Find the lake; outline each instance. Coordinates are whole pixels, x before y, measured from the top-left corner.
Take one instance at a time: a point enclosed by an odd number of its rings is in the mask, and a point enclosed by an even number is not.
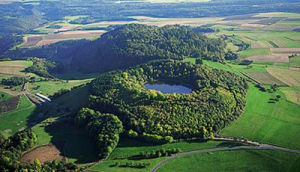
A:
[[[163,93],[176,93],[187,94],[192,92],[193,91],[189,88],[181,85],[177,85],[161,84],[147,84],[145,85],[146,89],[150,89],[160,91]]]

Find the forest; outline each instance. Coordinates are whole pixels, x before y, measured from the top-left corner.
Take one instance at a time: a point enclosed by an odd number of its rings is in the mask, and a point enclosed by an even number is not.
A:
[[[182,26],[171,26],[159,27],[136,24],[131,24],[127,25],[123,25],[116,28],[116,29],[105,34],[98,40],[88,43],[75,54],[72,60],[72,66],[78,68],[83,71],[90,72],[104,72],[116,69],[121,69],[154,60],[163,59],[171,59],[182,60],[187,57],[201,58],[220,62],[224,61],[226,52],[225,51],[225,42],[219,39],[212,39],[208,38],[202,34],[197,33],[188,27]]]
[[[105,113],[112,113],[119,117],[128,133],[129,136],[140,137],[150,140],[157,143],[166,143],[165,140],[196,137],[205,138],[213,137],[212,133],[216,132],[223,128],[238,117],[242,112],[246,102],[245,97],[248,86],[244,79],[231,73],[216,69],[203,65],[195,65],[185,62],[169,60],[155,61],[123,71],[116,71],[103,74],[90,84],[90,91],[92,95],[90,99],[89,108]],[[183,85],[192,89],[192,93],[188,94],[164,94],[158,91],[145,89],[145,83],[155,83],[162,82],[169,84],[178,84]]]

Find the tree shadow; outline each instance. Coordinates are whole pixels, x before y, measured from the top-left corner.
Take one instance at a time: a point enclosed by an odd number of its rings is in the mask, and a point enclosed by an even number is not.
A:
[[[57,148],[61,153],[61,155],[69,159],[69,161],[77,163],[87,163],[99,161],[97,147],[95,140],[89,136],[85,130],[76,127],[71,120],[67,119],[60,119],[60,120],[49,125],[45,127],[45,131],[50,135],[52,136],[51,141],[51,143],[57,147]]]
[[[240,146],[244,146],[245,144],[237,142],[225,141],[227,142],[223,142],[217,145],[217,147],[233,147]]]

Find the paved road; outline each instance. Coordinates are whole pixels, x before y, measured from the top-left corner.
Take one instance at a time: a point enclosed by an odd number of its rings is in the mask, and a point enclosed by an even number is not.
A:
[[[176,158],[185,156],[193,154],[201,153],[214,152],[218,151],[237,150],[243,150],[241,149],[250,150],[277,150],[294,153],[300,154],[300,151],[298,150],[290,149],[276,146],[265,144],[260,144],[257,146],[245,146],[227,147],[223,147],[207,149],[198,150],[187,152],[180,153],[172,156],[162,161],[154,167],[151,171],[154,172],[163,165],[172,160]],[[229,138],[217,138],[217,140],[228,140],[233,141],[233,139]],[[255,144],[258,142],[249,141],[249,142],[253,142]]]

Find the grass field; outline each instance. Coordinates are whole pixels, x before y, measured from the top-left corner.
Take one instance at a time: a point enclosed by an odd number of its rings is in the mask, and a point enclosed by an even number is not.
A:
[[[177,158],[169,162],[161,167],[156,171],[161,172],[167,172],[171,169],[175,172],[179,172],[202,171],[204,172],[209,171],[299,171],[300,169],[299,162],[300,156],[296,154],[283,152],[279,151],[265,150],[240,150],[236,151],[228,151],[208,153],[196,154]]]
[[[289,58],[289,63],[291,67],[300,67],[300,56],[296,56],[296,57]]]
[[[64,89],[70,89],[73,87],[77,86],[90,82],[90,79],[85,79],[87,80],[79,80],[61,81],[55,81],[49,80],[51,81],[45,81],[30,83],[28,87],[29,87],[30,92],[35,94],[36,93],[42,93],[43,95],[50,96],[57,92],[58,91]]]
[[[12,97],[13,96],[7,93],[3,92],[0,91],[0,101],[3,101],[8,99]]]
[[[242,51],[238,53],[241,58],[245,58],[253,56],[265,56],[270,55],[270,49],[268,48],[252,48],[254,49],[249,49]]]
[[[300,139],[298,136],[300,129],[300,120],[299,116],[300,106],[297,105],[286,100],[285,95],[280,91],[273,93],[262,92],[257,89],[253,84],[250,84],[250,89],[248,90],[247,101],[244,113],[234,122],[230,125],[221,131],[221,136],[229,136],[242,137],[260,142],[273,144],[277,145],[291,148],[300,149]],[[268,103],[270,98],[275,98],[276,95],[280,95],[281,97],[280,101],[275,103]]]
[[[135,160],[131,160],[130,157],[137,155],[141,152],[145,151],[149,152],[162,149],[162,148],[166,149],[179,148],[184,152],[189,151],[203,149],[208,148],[212,148],[225,146],[229,146],[233,143],[228,142],[224,142],[212,141],[204,142],[196,141],[172,143],[173,144],[158,145],[154,146],[149,143],[146,143],[130,139],[125,138],[121,138],[120,142],[117,148],[113,152],[108,160],[98,164],[90,168],[89,170],[94,171],[110,171],[114,172],[123,171],[150,171],[152,167],[153,167],[158,163],[166,158],[165,157],[150,159]],[[117,162],[124,164],[127,162],[144,163],[142,162],[150,163],[149,167],[142,169],[134,168],[112,167],[109,166]]]
[[[21,129],[25,129],[27,126],[28,125],[27,122],[28,117],[33,113],[36,107],[29,102],[29,100],[24,96],[22,96],[18,107],[16,110],[9,112],[1,114],[0,115],[0,131],[3,135],[7,137],[12,135],[16,132]]]

